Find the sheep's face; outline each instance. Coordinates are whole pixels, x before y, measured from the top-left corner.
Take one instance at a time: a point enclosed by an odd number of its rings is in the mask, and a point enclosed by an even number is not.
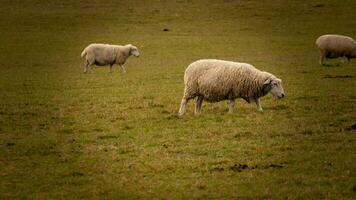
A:
[[[137,57],[140,55],[138,50],[136,46],[131,46],[130,50],[130,54],[133,55]]]
[[[265,81],[267,82],[263,83],[269,88],[271,93],[272,93],[272,95],[279,99],[283,98],[285,96],[283,87],[282,86],[282,80],[277,78],[278,79],[269,79]]]

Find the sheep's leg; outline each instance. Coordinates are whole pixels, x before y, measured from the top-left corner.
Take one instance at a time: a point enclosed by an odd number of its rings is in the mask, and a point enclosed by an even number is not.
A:
[[[230,100],[229,103],[229,113],[232,113],[235,107],[235,100]]]
[[[125,74],[126,71],[124,65],[120,65],[120,66]]]
[[[84,62],[84,69],[83,73],[87,73],[89,65],[89,63],[86,59]]]
[[[348,62],[348,58],[345,56],[343,56],[342,59],[342,63],[344,63]]]
[[[263,110],[261,106],[260,99],[258,98],[256,99],[255,100],[257,108],[257,111],[262,112],[263,112]]]
[[[112,70],[113,68],[113,64],[110,64],[110,69],[109,73],[110,73],[114,72]]]
[[[184,91],[183,96],[180,107],[178,114],[180,116],[182,116],[186,111],[186,106],[189,100],[194,98],[195,97],[197,96],[190,91],[189,92],[186,85]]]
[[[345,57],[348,63],[350,63],[351,62],[351,58],[347,56],[348,57]]]
[[[95,63],[95,59],[93,59],[89,57],[88,58],[88,54],[84,62],[84,73],[88,72],[87,71],[92,69],[92,67]]]
[[[325,52],[324,54],[321,50],[320,53],[320,57],[319,61],[320,65],[324,65],[325,61]]]
[[[181,102],[180,108],[178,114],[180,116],[182,116],[185,112],[186,110],[186,106],[188,102],[188,99],[183,97],[182,101]]]
[[[195,113],[195,114],[199,114],[200,112],[203,100],[203,96],[198,96],[197,101],[196,99]]]

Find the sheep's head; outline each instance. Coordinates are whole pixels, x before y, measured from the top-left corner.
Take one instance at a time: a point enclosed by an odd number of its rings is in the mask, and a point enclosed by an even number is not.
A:
[[[139,55],[140,55],[137,47],[130,44],[129,47],[130,45],[130,55],[135,55],[133,56],[139,57]]]
[[[283,98],[285,96],[283,87],[282,86],[282,80],[277,78],[269,78],[264,82],[264,86],[267,90],[268,91],[272,93],[272,95],[279,99]]]

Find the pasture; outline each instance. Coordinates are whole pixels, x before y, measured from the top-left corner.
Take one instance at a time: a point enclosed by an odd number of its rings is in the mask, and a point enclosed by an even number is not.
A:
[[[356,4],[353,0],[267,1],[250,0],[246,1],[222,0],[216,1],[156,0],[152,1],[136,0],[123,1],[107,0],[50,0],[2,0],[0,10],[0,199],[252,199],[356,199],[356,61],[342,64],[338,58],[325,67],[318,64],[318,52],[314,45],[315,39],[322,34],[337,33],[356,37]],[[269,94],[261,99],[263,113],[256,112],[255,104],[237,100],[235,112],[229,115],[227,101],[216,103],[203,103],[201,115],[194,116],[194,100],[188,104],[187,113],[182,118],[177,115],[183,92],[183,76],[185,68],[192,62],[202,58],[214,58],[251,63],[259,69],[270,72],[282,79],[286,97],[279,102]],[[89,73],[83,74],[83,60],[79,57],[83,48],[92,42],[137,45],[141,54],[139,58],[129,57],[124,74],[117,64],[113,73],[109,73],[109,67],[96,67]]]

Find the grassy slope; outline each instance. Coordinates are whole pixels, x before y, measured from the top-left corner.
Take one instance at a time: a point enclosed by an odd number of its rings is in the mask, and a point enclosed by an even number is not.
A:
[[[281,1],[185,1],[127,1],[120,3],[112,0],[100,1],[2,1],[0,9],[0,74],[0,198],[18,198],[28,196],[34,198],[101,198],[105,197],[130,199],[143,198],[173,199],[194,198],[202,199],[211,198],[312,198],[351,199],[355,197],[356,183],[356,135],[349,128],[355,121],[356,113],[355,62],[338,66],[322,67],[317,64],[318,54],[314,47],[314,38],[325,33],[338,33],[355,36],[356,4],[352,1]],[[273,73],[282,79],[287,97],[281,102],[276,102],[270,95],[261,99],[265,113],[256,113],[254,105],[239,100],[235,114],[227,114],[227,103],[203,104],[201,116],[193,116],[193,102],[189,103],[188,114],[181,119],[176,116],[183,90],[183,73],[188,64],[199,58],[216,58],[248,62],[259,68]],[[124,75],[117,66],[113,74],[108,74],[108,68],[97,68],[90,74],[82,74],[81,50],[90,42],[99,42],[123,44],[132,43],[140,48],[141,58],[130,58],[126,66],[128,72]],[[341,78],[347,74],[352,78]]]

